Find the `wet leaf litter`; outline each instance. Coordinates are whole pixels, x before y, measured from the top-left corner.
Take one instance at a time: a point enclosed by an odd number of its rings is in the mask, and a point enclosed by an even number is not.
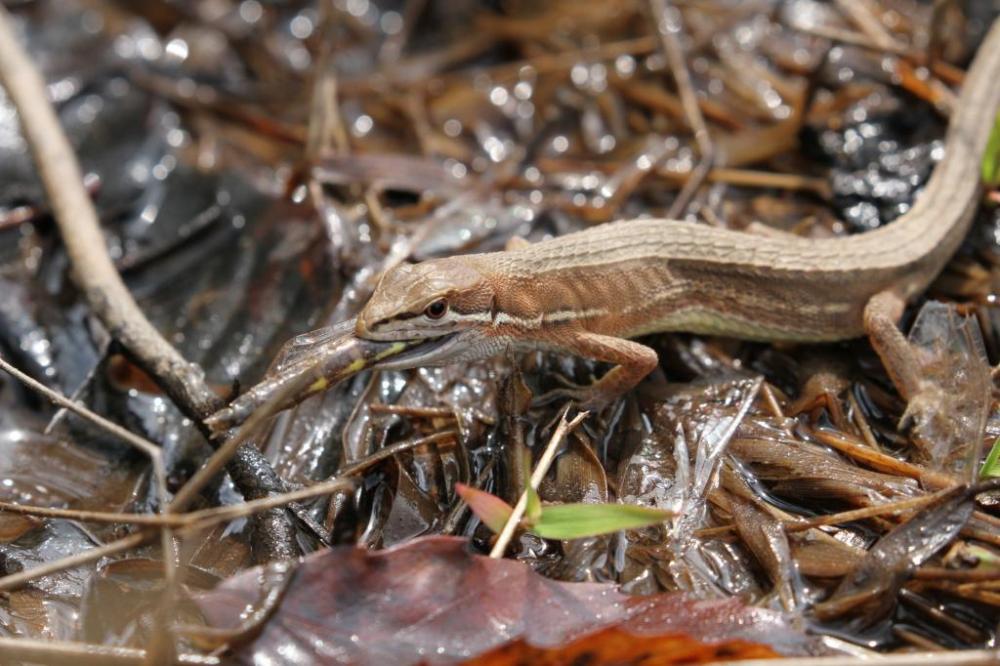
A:
[[[501,248],[514,234],[537,240],[617,218],[666,215],[699,172],[701,150],[644,5],[432,3],[223,3],[215,16],[193,3],[126,8],[117,4],[28,2],[14,8],[18,33],[32,51],[85,170],[112,257],[149,318],[231,403],[208,421],[218,438],[267,406],[252,440],[290,492],[347,476],[352,484],[300,506],[298,545],[334,563],[363,556],[340,546],[386,550],[386,563],[420,535],[463,535],[469,545],[448,552],[458,567],[474,566],[496,538],[455,494],[459,482],[515,505],[557,425],[560,405],[533,407],[531,398],[566,384],[588,384],[605,369],[581,360],[538,354],[443,368],[378,372],[378,362],[407,348],[353,338],[348,324],[386,269],[402,261]],[[777,346],[685,335],[653,337],[662,368],[629,395],[566,434],[538,491],[542,507],[577,503],[648,506],[677,516],[651,526],[563,541],[516,529],[506,554],[554,581],[612,584],[635,596],[684,591],[687,599],[736,598],[756,609],[806,617],[820,644],[778,643],[765,631],[744,638],[787,654],[830,651],[975,650],[992,644],[997,623],[995,489],[978,481],[984,459],[998,436],[990,365],[996,362],[997,208],[983,204],[971,237],[905,322],[927,378],[941,385],[941,417],[898,430],[906,410],[865,341],[825,346]],[[678,215],[694,223],[822,237],[875,229],[908,210],[939,156],[949,100],[990,17],[978,4],[884,2],[675,3],[680,39],[717,156]],[[208,456],[204,437],[95,325],[74,286],[35,171],[21,144],[0,145],[1,352],[23,370],[161,445],[173,492]],[[90,423],[54,411],[5,376],[0,392],[6,465],[3,500],[23,505],[151,515],[158,508],[148,464]],[[3,622],[9,634],[147,649],[156,636],[159,548],[148,544],[105,564],[84,563],[39,578],[8,596]],[[4,513],[3,559],[7,575],[97,548],[136,527]],[[245,586],[259,541],[251,521],[242,518],[181,539],[179,595],[194,595],[222,580]],[[199,650],[198,617],[187,604],[171,637],[184,652]],[[203,506],[241,502],[231,480],[222,476],[199,498]],[[313,591],[292,573],[262,586],[296,596]],[[361,654],[348,634],[315,659]],[[0,128],[18,138],[17,117],[3,98]],[[271,650],[269,618],[284,622],[278,601],[271,614],[256,615]],[[255,649],[236,635],[231,644],[244,659]],[[408,576],[433,573],[430,562],[413,564]],[[419,645],[433,651],[444,637],[431,634]],[[876,23],[862,22],[847,6],[860,6]]]

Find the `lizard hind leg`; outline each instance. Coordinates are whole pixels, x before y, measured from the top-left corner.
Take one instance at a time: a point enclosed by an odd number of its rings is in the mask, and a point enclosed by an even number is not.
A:
[[[887,373],[903,399],[909,402],[921,391],[921,384],[918,363],[913,349],[900,330],[898,324],[905,307],[905,300],[893,291],[883,291],[873,296],[866,304],[863,315],[863,323],[865,331],[874,349],[880,358]]]
[[[922,366],[915,349],[898,328],[898,322],[905,306],[905,300],[894,292],[886,291],[877,294],[870,299],[864,310],[864,328],[889,377],[907,404],[898,424],[899,430],[909,430],[919,448],[926,450],[930,448],[933,440],[939,438],[937,434],[952,429],[948,423],[951,400],[938,383],[923,377]]]

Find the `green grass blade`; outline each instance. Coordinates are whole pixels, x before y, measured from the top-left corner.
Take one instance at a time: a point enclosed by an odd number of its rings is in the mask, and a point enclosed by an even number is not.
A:
[[[534,524],[539,520],[542,514],[542,507],[540,499],[536,491],[531,487],[530,481],[525,490],[526,496],[526,505],[525,514],[528,524]]]
[[[1000,477],[1000,437],[994,443],[980,471],[980,477],[984,479],[996,477]]]
[[[673,516],[673,512],[650,507],[624,504],[564,504],[543,507],[539,518],[530,529],[543,538],[562,539],[574,539],[605,534],[627,529],[635,529],[661,523]]]
[[[1000,186],[1000,114],[998,114],[995,120],[994,125],[988,140],[986,149],[981,164],[981,174],[983,183],[989,187],[995,187]]]

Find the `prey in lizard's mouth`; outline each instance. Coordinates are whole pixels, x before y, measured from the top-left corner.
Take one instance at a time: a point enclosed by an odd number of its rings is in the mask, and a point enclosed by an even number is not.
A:
[[[465,347],[464,335],[465,331],[461,331],[432,338],[428,338],[398,354],[377,363],[375,367],[380,369],[397,370],[428,366],[444,365],[455,361]]]

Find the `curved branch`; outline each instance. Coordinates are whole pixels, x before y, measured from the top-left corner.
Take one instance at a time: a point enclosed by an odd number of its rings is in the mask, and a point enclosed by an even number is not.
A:
[[[207,387],[200,367],[187,361],[147,320],[120,277],[109,256],[96,212],[83,184],[83,177],[74,152],[45,93],[44,81],[16,39],[8,13],[0,4],[0,81],[17,110],[22,128],[35,161],[55,218],[72,265],[74,278],[94,314],[140,366],[149,373],[186,416],[192,419],[208,437],[202,420],[224,406],[224,402]],[[230,463],[229,470],[237,486],[248,500],[283,490],[280,480],[267,462],[256,449],[244,445]],[[284,514],[277,512],[266,517],[266,559],[286,559],[297,554],[292,526]]]

